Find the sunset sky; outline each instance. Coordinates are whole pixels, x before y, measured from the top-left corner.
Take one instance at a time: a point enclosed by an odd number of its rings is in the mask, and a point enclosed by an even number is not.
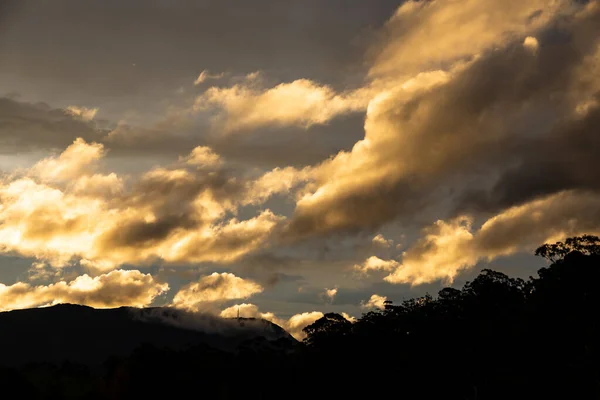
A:
[[[229,316],[252,316],[273,320],[299,337],[301,328],[330,310],[354,318],[390,299],[396,302],[470,280],[484,267],[527,278],[546,263],[531,255],[538,244],[584,233],[600,235],[600,2],[596,0],[367,0],[104,0],[0,0],[0,311],[66,302],[101,307],[166,305]]]

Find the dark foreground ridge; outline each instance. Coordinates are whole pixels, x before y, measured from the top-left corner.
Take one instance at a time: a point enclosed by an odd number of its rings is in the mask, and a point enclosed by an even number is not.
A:
[[[600,240],[590,235],[540,247],[536,253],[550,261],[550,265],[526,281],[487,269],[461,289],[444,288],[435,297],[428,295],[395,305],[389,301],[383,310],[366,313],[355,324],[331,312],[306,328],[307,338],[301,345],[278,327],[260,320],[219,320],[209,317],[194,319],[188,314],[168,309],[130,309],[96,310],[85,307],[69,305],[0,314],[0,359],[13,364],[0,371],[0,384],[4,393],[19,393],[19,398],[66,399],[198,398],[203,399],[351,399],[359,398],[440,399],[599,399],[600,392]],[[76,361],[55,362],[66,355]],[[54,362],[30,362],[46,358]]]
[[[50,363],[59,364],[66,361],[91,366],[103,363],[109,356],[127,356],[142,345],[148,345],[167,350],[180,351],[193,347],[204,346],[227,352],[233,352],[258,340],[281,343],[291,346],[297,341],[283,329],[268,321],[257,319],[225,319],[207,314],[196,314],[170,308],[148,308],[142,309],[127,307],[111,309],[96,309],[82,305],[63,304],[50,307],[12,311],[0,313],[0,366],[20,366],[33,363]]]

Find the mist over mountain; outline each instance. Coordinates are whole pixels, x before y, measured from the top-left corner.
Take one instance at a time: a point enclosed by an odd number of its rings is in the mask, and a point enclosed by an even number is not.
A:
[[[18,310],[0,313],[0,366],[17,366],[32,363],[52,363],[59,364],[65,361],[88,365],[100,364],[112,356],[127,356],[144,344],[175,351],[185,350],[195,346],[204,346],[227,352],[236,352],[241,345],[256,339],[267,342],[280,340],[292,346],[297,341],[283,329],[268,321],[250,318],[227,319],[212,315],[188,312],[171,308],[148,308],[142,309],[127,307],[111,309],[96,309],[82,305],[62,304],[43,308]]]

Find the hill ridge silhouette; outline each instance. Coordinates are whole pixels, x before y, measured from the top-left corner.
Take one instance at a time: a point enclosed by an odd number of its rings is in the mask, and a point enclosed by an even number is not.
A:
[[[0,312],[0,366],[15,366],[38,362],[60,363],[65,361],[90,365],[102,363],[109,356],[127,356],[140,346],[147,345],[179,351],[195,346],[208,346],[219,350],[232,352],[245,341],[263,336],[268,341],[282,339],[295,343],[295,339],[282,328],[266,320],[246,319],[243,325],[234,320],[206,314],[192,313],[167,307],[151,307],[147,308],[123,307],[97,309],[86,305],[64,303],[51,306]]]

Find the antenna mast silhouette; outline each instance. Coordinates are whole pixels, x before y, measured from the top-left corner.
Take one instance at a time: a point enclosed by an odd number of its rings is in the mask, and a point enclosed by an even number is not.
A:
[[[244,326],[245,324],[240,318],[240,307],[238,304],[237,313],[237,321],[240,326]]]

